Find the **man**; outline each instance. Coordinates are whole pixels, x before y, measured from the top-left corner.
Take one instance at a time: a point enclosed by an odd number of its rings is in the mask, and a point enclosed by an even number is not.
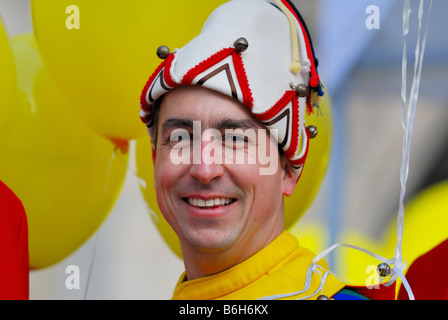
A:
[[[304,114],[311,111],[323,93],[317,70],[317,62],[306,26],[296,8],[287,0],[233,0],[217,8],[210,16],[199,35],[184,47],[171,53],[167,47],[159,47],[158,55],[163,61],[147,82],[141,97],[141,119],[147,126],[152,141],[156,192],[160,210],[179,238],[186,271],[180,278],[172,299],[324,299],[335,298],[346,285],[330,274],[324,261],[313,261],[315,255],[299,246],[296,239],[283,229],[283,197],[291,194],[304,166],[310,139],[316,132],[315,128],[305,127]],[[365,299],[350,290],[348,296]]]

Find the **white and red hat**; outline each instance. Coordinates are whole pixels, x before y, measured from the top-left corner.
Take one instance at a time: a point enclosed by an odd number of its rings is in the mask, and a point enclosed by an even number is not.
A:
[[[311,132],[305,125],[305,114],[313,111],[313,104],[323,93],[317,70],[317,61],[314,56],[311,40],[305,24],[297,9],[288,0],[232,0],[218,7],[209,17],[202,29],[201,33],[182,48],[170,53],[168,48],[161,46],[158,51],[158,56],[164,60],[150,77],[143,90],[140,103],[141,107],[140,118],[148,127],[152,127],[151,118],[151,107],[157,99],[169,91],[181,86],[200,85],[237,99],[259,120],[270,130],[276,129],[278,141],[294,169],[297,179],[300,177],[307,154]]]

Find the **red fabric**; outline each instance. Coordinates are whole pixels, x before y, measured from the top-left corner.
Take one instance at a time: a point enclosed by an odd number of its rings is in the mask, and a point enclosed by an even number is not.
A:
[[[390,286],[386,286],[382,284],[381,283],[379,288],[372,288],[370,289],[366,287],[360,287],[350,286],[346,287],[348,288],[367,298],[371,300],[395,300],[395,294],[396,282]]]
[[[165,65],[166,61],[167,60],[163,60],[152,74],[146,83],[140,97],[140,103],[142,110],[151,112],[150,107],[148,111],[148,103],[146,102],[146,98],[147,90],[148,92],[150,86],[153,82],[154,80],[159,74]]]
[[[245,71],[241,55],[242,54],[235,51],[233,54],[233,60],[238,81],[243,94],[243,104],[248,107],[251,112],[253,105],[253,99],[251,89],[250,89],[246,73]]]
[[[298,182],[303,172],[303,167],[304,169],[306,159],[307,159],[309,148],[310,136],[308,130],[305,130],[305,134],[307,135],[306,144],[307,142],[306,147],[305,154],[300,158],[296,160],[290,160],[291,164],[295,167],[299,167],[301,165],[303,166],[301,171],[300,172],[300,173],[296,180],[296,184]]]
[[[406,278],[411,288],[416,300],[448,300],[448,239],[443,242],[428,252],[416,259],[410,266],[406,274]],[[399,291],[398,300],[409,300],[408,295],[403,285],[402,285]]]
[[[179,84],[174,81],[171,77],[171,66],[175,56],[174,54],[170,54],[165,60],[166,64],[165,63],[164,75],[163,73],[165,83],[172,88],[175,88],[179,86]]]
[[[298,100],[299,99],[296,98],[292,99],[292,123],[291,138],[291,142],[289,148],[285,152],[286,158],[290,159],[294,156],[298,147],[299,141],[299,109],[299,105]]]
[[[276,102],[277,103],[263,113],[261,114],[256,114],[257,119],[264,122],[269,120],[278,115],[283,108],[291,101],[296,98],[294,90],[289,90],[285,92],[285,94]]]
[[[29,264],[28,241],[28,231],[27,220],[24,208],[19,198],[0,180],[0,300],[25,300],[29,298]]]
[[[191,85],[195,77],[199,74],[205,71],[219,62],[223,60],[232,54],[236,49],[229,47],[231,48],[225,48],[203,61],[191,69],[186,73],[181,81],[181,85]]]

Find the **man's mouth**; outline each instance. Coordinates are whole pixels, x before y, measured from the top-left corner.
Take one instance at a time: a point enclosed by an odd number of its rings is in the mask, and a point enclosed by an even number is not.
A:
[[[203,199],[191,197],[187,197],[189,198],[184,198],[184,201],[188,202],[191,205],[195,207],[204,208],[211,208],[229,205],[230,204],[237,200],[236,199],[230,198],[223,198]]]

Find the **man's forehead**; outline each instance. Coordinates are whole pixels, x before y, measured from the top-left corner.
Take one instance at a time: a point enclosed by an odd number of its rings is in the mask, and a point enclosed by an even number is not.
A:
[[[166,94],[160,106],[160,126],[168,126],[177,125],[186,127],[192,126],[195,121],[199,121],[203,129],[210,128],[234,128],[248,129],[267,128],[259,120],[255,118],[243,104],[236,100],[222,94],[203,87],[192,86],[178,88]]]

